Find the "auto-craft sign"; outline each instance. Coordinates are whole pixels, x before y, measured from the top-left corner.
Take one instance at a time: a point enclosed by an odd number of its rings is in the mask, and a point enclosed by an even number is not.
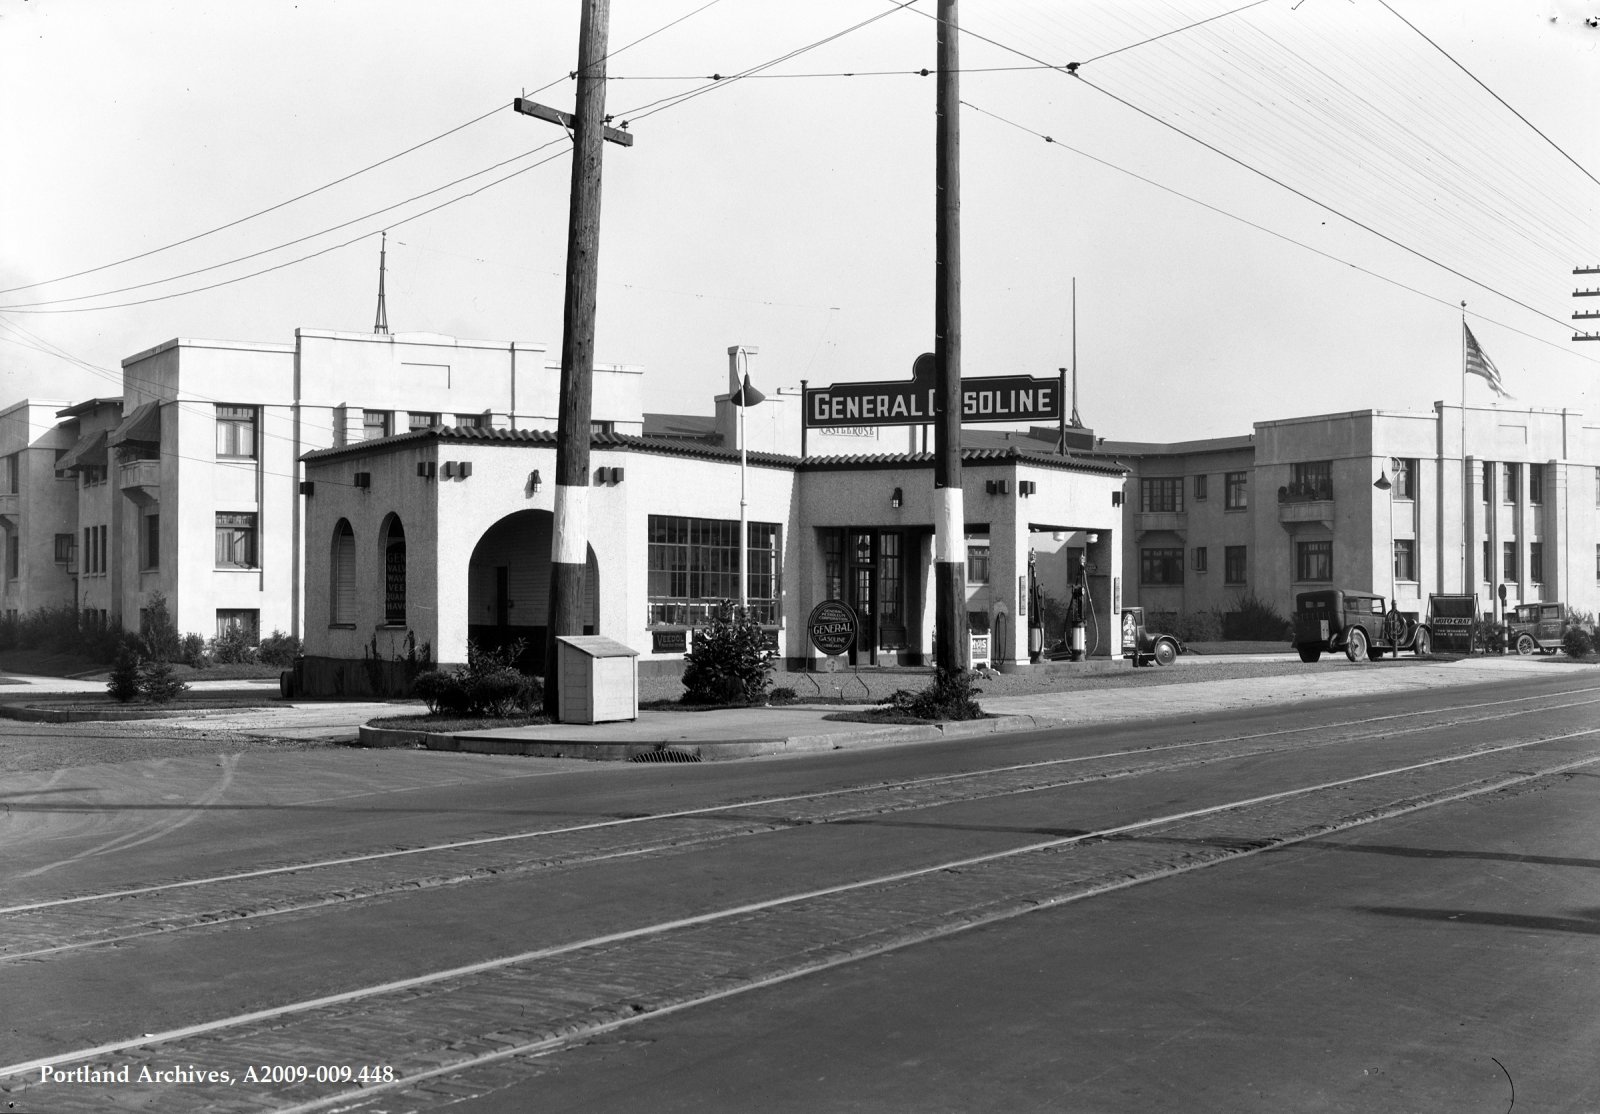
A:
[[[923,354],[914,362],[911,381],[856,382],[804,390],[804,426],[814,429],[875,425],[921,425],[936,421],[936,385],[933,354]],[[1059,379],[1022,376],[998,376],[961,379],[962,423],[1057,420],[1061,415],[1062,400]]]

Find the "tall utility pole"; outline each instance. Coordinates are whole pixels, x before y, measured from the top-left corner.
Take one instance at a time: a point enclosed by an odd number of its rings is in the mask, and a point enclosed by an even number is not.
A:
[[[559,715],[557,636],[582,634],[588,542],[590,434],[600,215],[609,0],[584,0],[580,35],[575,108],[572,120],[573,146],[557,440],[550,592],[545,661],[545,710],[554,720]]]
[[[959,152],[958,22],[957,0],[939,0],[937,11],[936,140],[936,262],[935,339],[936,412],[934,464],[935,632],[934,654],[936,667],[953,672],[965,671],[970,663],[970,644],[966,608],[964,540],[965,536],[960,434],[961,430]]]

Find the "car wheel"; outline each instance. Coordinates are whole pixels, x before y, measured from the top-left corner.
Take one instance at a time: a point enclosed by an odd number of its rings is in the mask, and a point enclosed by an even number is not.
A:
[[[1307,663],[1315,663],[1319,661],[1322,654],[1321,647],[1306,645],[1308,646],[1298,646],[1297,650],[1301,661]]]
[[[1430,635],[1428,629],[1420,628],[1416,631],[1413,643],[1413,650],[1416,657],[1423,658],[1429,657],[1431,652]]]
[[[1345,649],[1348,660],[1354,663],[1360,663],[1368,658],[1369,642],[1364,630],[1358,626],[1348,632],[1347,641]]]
[[[1518,636],[1515,644],[1516,652],[1521,655],[1530,655],[1534,653],[1537,648],[1537,644],[1532,636],[1526,633],[1524,633]]]
[[[1156,644],[1154,651],[1154,660],[1160,666],[1167,666],[1173,663],[1177,657],[1176,647],[1169,640],[1159,640]]]

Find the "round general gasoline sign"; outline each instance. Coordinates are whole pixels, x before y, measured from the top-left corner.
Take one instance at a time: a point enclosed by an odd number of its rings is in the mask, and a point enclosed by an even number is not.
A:
[[[838,655],[847,652],[856,640],[858,628],[858,620],[854,610],[841,600],[826,600],[816,606],[808,617],[807,626],[808,635],[813,645],[825,655]]]

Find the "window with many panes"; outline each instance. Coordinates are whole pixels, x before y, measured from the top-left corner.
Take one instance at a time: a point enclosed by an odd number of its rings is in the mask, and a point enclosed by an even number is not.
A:
[[[215,564],[217,568],[257,568],[257,517],[254,513],[232,512],[218,512],[215,517]]]
[[[1181,547],[1141,548],[1141,570],[1140,579],[1142,584],[1153,585],[1180,584],[1184,582],[1184,553]]]
[[[1392,458],[1392,466],[1394,475],[1393,480],[1392,497],[1400,499],[1415,499],[1415,481],[1417,460],[1407,458]]]
[[[1245,583],[1247,574],[1247,546],[1225,546],[1225,583],[1232,585]]]
[[[1333,498],[1331,475],[1331,461],[1298,462],[1291,465],[1288,493],[1289,498],[1303,500],[1325,500]]]
[[[216,414],[216,453],[218,457],[253,459],[257,453],[257,409],[253,407],[217,404],[215,408]]]
[[[392,412],[381,410],[368,410],[364,409],[362,413],[363,417],[363,440],[373,440],[388,436],[391,431]]]
[[[830,529],[822,532],[821,538],[823,550],[823,566],[825,593],[827,599],[842,600],[844,591],[843,535],[841,531]]]
[[[1517,544],[1514,540],[1502,543],[1502,578],[1507,581],[1515,581],[1517,577]]]
[[[1305,582],[1325,582],[1333,580],[1332,541],[1331,540],[1297,541],[1295,548],[1295,580]]]
[[[407,579],[407,555],[406,542],[402,524],[398,518],[389,518],[383,542],[385,619],[385,625],[404,625],[406,621]]]
[[[486,415],[481,413],[473,414],[458,414],[453,415],[456,428],[484,428],[488,425]]]
[[[1181,477],[1157,477],[1140,479],[1141,503],[1141,511],[1146,513],[1157,512],[1180,512],[1184,511],[1183,488],[1183,481]]]
[[[980,534],[969,532],[966,536],[967,564],[966,579],[968,584],[988,584],[990,579],[991,541],[988,532]]]
[[[223,639],[241,636],[251,644],[259,643],[259,609],[216,609],[216,638]]]
[[[1393,544],[1394,575],[1397,580],[1404,581],[1416,581],[1415,554],[1415,541],[1411,539],[1396,539]]]
[[[75,571],[77,555],[77,539],[75,534],[69,533],[57,533],[54,537],[54,563],[68,565],[68,571]]]
[[[1248,475],[1245,471],[1225,472],[1225,510],[1242,510],[1248,507],[1248,488],[1247,483]]]
[[[408,430],[414,431],[440,426],[439,414],[435,412],[408,412]]]
[[[738,521],[650,515],[647,524],[648,616],[649,624],[694,625],[712,617],[726,601],[739,600]],[[778,524],[753,522],[747,525],[750,614],[762,623],[777,623],[781,565]]]
[[[1539,464],[1529,464],[1528,469],[1528,495],[1529,503],[1533,505],[1542,505],[1544,501],[1544,467]]]
[[[1502,496],[1504,503],[1517,503],[1520,476],[1520,466],[1515,463],[1504,463],[1502,467],[1503,487],[1503,492]]]

